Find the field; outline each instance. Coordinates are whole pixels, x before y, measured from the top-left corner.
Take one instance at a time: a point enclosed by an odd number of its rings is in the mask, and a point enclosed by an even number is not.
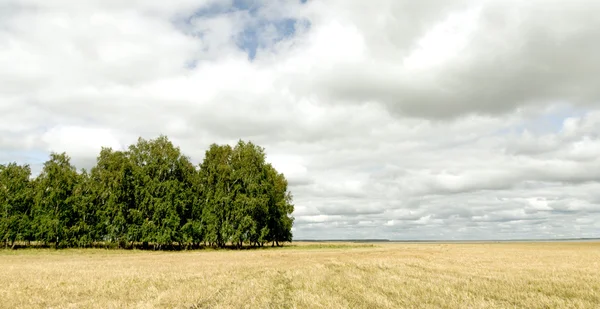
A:
[[[0,307],[5,308],[314,308],[600,308],[600,242],[551,243],[381,244],[300,243],[281,248],[237,251],[227,250],[208,250],[176,252],[129,251],[93,249],[77,250],[28,249],[14,250],[0,250]]]

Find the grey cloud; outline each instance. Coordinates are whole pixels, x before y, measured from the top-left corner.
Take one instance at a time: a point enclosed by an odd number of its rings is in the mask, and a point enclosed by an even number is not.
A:
[[[292,187],[306,186],[310,185],[314,183],[314,180],[311,179],[306,177],[293,177],[295,176],[289,177],[289,176],[285,178],[288,180],[288,184]]]
[[[364,201],[359,202],[354,205],[350,204],[347,200],[342,202],[325,202],[324,206],[317,207],[318,211],[323,214],[330,215],[342,215],[346,216],[369,215],[374,215],[381,214],[385,211],[385,207],[381,207],[384,205],[375,205],[371,202],[366,205],[362,204]]]
[[[427,118],[431,117],[442,118],[454,117],[474,113],[493,114],[509,112],[526,105],[543,105],[560,101],[589,107],[596,106],[600,100],[600,91],[596,88],[596,74],[600,69],[600,62],[595,55],[600,54],[600,46],[593,38],[600,36],[600,24],[591,14],[600,8],[595,1],[574,1],[567,3],[560,1],[508,2],[503,1],[490,1],[472,5],[481,7],[475,21],[477,29],[468,35],[466,45],[447,62],[422,71],[415,71],[398,64],[405,54],[398,52],[396,59],[377,58],[377,45],[367,45],[365,57],[356,62],[334,64],[331,69],[316,71],[317,77],[311,76],[306,87],[314,87],[333,101],[337,99],[353,102],[373,101],[382,103],[393,112]],[[433,26],[435,22],[416,13],[415,23]],[[402,31],[402,27],[389,25],[389,32]],[[401,5],[393,12],[402,15]],[[374,34],[366,31],[361,33],[365,37]],[[438,21],[445,16],[441,14],[436,15]]]

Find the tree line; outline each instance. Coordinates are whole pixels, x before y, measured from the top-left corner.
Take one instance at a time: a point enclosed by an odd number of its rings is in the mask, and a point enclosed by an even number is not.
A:
[[[195,167],[165,135],[152,140],[139,139],[124,152],[102,147],[94,168],[77,172],[66,153],[52,153],[38,176],[32,177],[30,166],[11,163],[0,165],[0,239],[6,247],[14,248],[16,244],[50,246],[58,248],[72,247],[111,246],[122,248],[140,247],[157,249],[176,248],[198,248],[202,246],[226,247],[278,245],[292,240],[293,209],[292,199],[285,177],[266,161],[264,149],[250,142],[239,141],[235,146],[212,144],[206,152],[203,162]]]

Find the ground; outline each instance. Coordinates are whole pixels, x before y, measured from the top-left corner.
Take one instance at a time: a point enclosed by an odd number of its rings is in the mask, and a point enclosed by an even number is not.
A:
[[[390,244],[320,244],[308,243],[287,245],[283,248],[251,250],[210,250],[166,252],[89,249],[77,250],[28,249],[0,250],[0,308],[318,308],[600,308],[600,242],[550,243]]]

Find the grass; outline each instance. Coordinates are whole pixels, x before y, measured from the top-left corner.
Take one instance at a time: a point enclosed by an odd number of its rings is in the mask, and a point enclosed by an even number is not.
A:
[[[81,250],[58,250],[46,249],[0,250],[0,308],[318,308],[600,308],[600,242],[582,242],[577,243],[401,244],[306,243],[274,249],[234,251],[228,250],[207,250],[180,252],[163,252],[91,249]]]

